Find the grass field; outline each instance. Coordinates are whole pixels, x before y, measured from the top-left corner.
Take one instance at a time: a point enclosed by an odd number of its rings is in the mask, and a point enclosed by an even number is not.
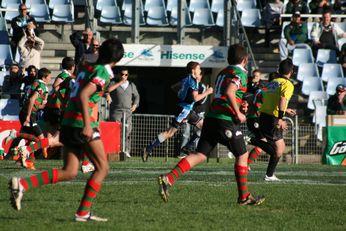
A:
[[[292,165],[280,164],[276,175],[283,180],[277,183],[265,183],[263,179],[267,163],[255,163],[249,175],[249,185],[252,192],[265,195],[267,200],[261,205],[254,207],[241,207],[236,204],[237,192],[233,171],[233,160],[222,159],[220,164],[213,160],[197,167],[183,176],[171,190],[171,195],[168,203],[163,203],[159,197],[157,185],[157,176],[175,166],[177,159],[167,163],[159,162],[111,162],[111,170],[93,207],[93,211],[100,216],[110,218],[107,223],[88,222],[83,224],[74,222],[72,218],[81,198],[85,182],[89,175],[80,174],[73,182],[44,186],[38,189],[34,189],[25,193],[21,211],[14,211],[9,203],[8,180],[13,176],[25,177],[33,173],[16,166],[12,161],[0,161],[0,230],[281,230],[346,230],[346,171],[345,167],[315,165]],[[61,166],[61,161],[43,161],[37,161],[38,170]]]

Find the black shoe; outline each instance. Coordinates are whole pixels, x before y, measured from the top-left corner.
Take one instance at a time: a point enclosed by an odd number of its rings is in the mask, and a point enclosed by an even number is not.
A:
[[[151,157],[152,153],[147,151],[147,150],[146,146],[143,150],[142,156],[142,160],[143,162],[147,162],[149,157],[150,155]]]
[[[258,205],[262,204],[265,200],[265,197],[263,196],[254,196],[250,194],[249,194],[246,199],[241,201],[241,200],[238,199],[238,204],[243,206],[248,205]]]

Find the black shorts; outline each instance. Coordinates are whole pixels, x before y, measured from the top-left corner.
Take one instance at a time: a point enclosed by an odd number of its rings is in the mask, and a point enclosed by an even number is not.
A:
[[[208,157],[210,153],[218,143],[226,146],[232,152],[234,156],[238,157],[242,155],[247,152],[246,147],[241,129],[239,124],[234,124],[233,122],[219,119],[211,118],[206,118],[204,121],[200,139],[197,147],[196,151],[202,153]]]
[[[259,124],[259,119],[257,118],[248,118],[247,121],[247,127],[250,132],[256,137],[254,138],[261,139],[265,138],[261,131]]]
[[[83,128],[79,128],[67,126],[63,126],[61,127],[60,138],[60,142],[65,146],[69,148],[75,149],[82,150],[88,142],[81,134]],[[99,130],[96,128],[92,129],[94,130],[92,138],[89,142],[93,140],[101,139]]]
[[[26,120],[27,114],[27,112],[21,110],[19,114],[19,119],[22,126],[21,129],[22,132],[34,135],[38,137],[39,136],[43,133],[40,127],[37,122],[36,113],[31,113],[30,117],[30,121],[29,126],[25,126],[23,125]]]
[[[44,113],[43,115],[44,121],[48,122],[52,125],[59,125],[61,121],[61,116],[62,114],[60,109],[56,108],[49,108],[45,107],[44,109]]]
[[[186,121],[190,124],[195,126],[202,118],[196,112],[192,110],[182,109],[174,119],[171,125],[175,128],[179,129],[182,125]]]
[[[278,128],[277,125],[279,119],[271,115],[266,114],[262,112],[259,118],[259,122],[261,130],[261,132],[265,138],[272,141],[276,141],[282,139],[283,139],[283,130],[282,128]]]

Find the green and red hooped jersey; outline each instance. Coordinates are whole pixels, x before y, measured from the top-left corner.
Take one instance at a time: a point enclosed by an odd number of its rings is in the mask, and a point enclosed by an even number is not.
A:
[[[39,79],[36,79],[28,90],[25,94],[25,96],[23,106],[24,104],[23,109],[26,111],[29,104],[30,97],[36,92],[37,94],[38,92],[38,96],[35,101],[32,109],[32,113],[36,113],[40,108],[42,104],[43,106],[43,101],[45,100],[48,93],[48,88],[43,80]]]
[[[65,110],[63,116],[62,125],[66,126],[82,128],[84,127],[84,123],[82,114],[82,110],[80,102],[79,95],[81,91],[88,83],[92,83],[96,85],[96,90],[89,98],[89,113],[91,125],[92,128],[95,128],[99,126],[97,119],[92,116],[93,110],[97,109],[97,105],[103,95],[109,84],[110,78],[113,74],[110,66],[106,65],[92,64],[93,65],[85,64],[79,72],[77,76],[76,80],[71,90],[69,95],[69,99]]]
[[[227,89],[231,83],[235,84],[238,88],[236,92],[236,99],[238,107],[240,107],[242,103],[244,93],[247,91],[247,78],[248,78],[246,70],[242,66],[238,65],[230,65],[220,72],[216,80],[214,98],[209,111],[206,117],[221,119],[230,121],[234,121],[235,117],[235,112],[231,106],[230,102],[226,93]]]
[[[73,87],[76,80],[76,76],[74,75],[70,75],[70,77],[65,79],[61,84],[60,82],[60,89],[64,89],[64,94],[62,94],[62,96],[63,100],[62,100],[60,109],[63,110],[65,110],[66,107],[69,99],[69,95],[71,90]]]
[[[260,109],[263,103],[263,101],[264,95],[267,90],[267,88],[261,88],[256,91],[252,101],[250,103],[247,115],[247,118],[258,118],[260,114]]]
[[[62,103],[60,99],[58,97],[54,89],[52,89],[49,93],[47,102],[46,107],[50,108],[59,109],[62,107]],[[65,94],[67,89],[62,84],[66,79],[71,77],[71,75],[67,70],[63,70],[56,78],[59,78],[63,81],[59,84],[59,91],[63,98],[65,98]]]

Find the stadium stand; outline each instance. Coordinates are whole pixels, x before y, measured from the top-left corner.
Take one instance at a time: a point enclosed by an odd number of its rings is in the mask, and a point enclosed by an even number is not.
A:
[[[297,76],[297,80],[302,81],[304,81],[304,77],[320,77],[317,65],[314,63],[303,63],[299,65],[298,70]]]
[[[331,63],[337,63],[337,57],[336,52],[335,50],[325,49],[318,49],[317,53],[316,62],[319,67],[323,67],[324,64]]]
[[[116,7],[118,6],[116,0],[99,0],[99,2],[98,0],[96,4],[96,8],[98,11],[102,11],[103,7],[106,6]],[[109,13],[111,13],[110,11]],[[106,16],[105,14],[104,16]]]
[[[248,27],[259,27],[261,24],[261,14],[259,9],[248,9],[244,11],[243,10],[241,17],[241,22],[243,26]]]
[[[147,18],[146,21],[148,25],[155,26],[167,26],[169,25],[165,7],[163,6],[151,6],[148,10],[147,14]]]
[[[334,78],[343,78],[344,76],[344,75],[341,64],[337,63],[329,64],[331,63],[327,63],[323,65],[323,67],[321,77],[324,82],[334,81]]]
[[[305,75],[304,80],[302,86],[301,93],[308,96],[312,91],[323,91],[323,87],[321,78],[320,77],[306,76]]]
[[[209,9],[210,11],[210,5],[208,0],[190,0],[189,9],[190,12],[196,12],[200,10],[198,9]]]
[[[194,13],[193,17],[192,24],[196,25],[205,26],[214,26],[215,24],[211,11],[209,8],[201,8],[197,10]]]
[[[175,26],[177,26],[178,22],[178,10],[176,6],[175,8],[171,8],[170,15],[170,25]],[[185,11],[184,9],[185,15],[185,26],[191,26],[192,24],[191,16],[189,11],[188,10],[187,6],[185,6]]]
[[[113,24],[122,24],[123,22],[121,16],[120,10],[118,6],[109,6],[104,5],[102,8],[101,12],[100,21],[104,23]]]
[[[300,64],[307,63],[313,63],[314,61],[314,60],[311,49],[297,48],[293,50],[293,55],[292,59],[294,66],[299,66]]]
[[[315,106],[325,105],[325,102],[328,98],[328,94],[324,91],[311,91],[309,95],[308,101],[307,108],[313,110],[317,107]]]
[[[328,95],[334,95],[336,90],[336,86],[339,84],[341,84],[346,85],[346,79],[344,78],[334,78],[333,81],[328,81],[327,84],[326,91]]]
[[[48,8],[47,4],[43,3],[43,4],[36,3],[32,3],[31,6],[30,11],[30,15],[34,17],[37,22],[50,22],[51,20],[49,12],[49,8]]]
[[[74,21],[74,8],[72,4],[55,4],[54,7],[52,15],[52,21],[59,22],[69,23],[73,23]]]

